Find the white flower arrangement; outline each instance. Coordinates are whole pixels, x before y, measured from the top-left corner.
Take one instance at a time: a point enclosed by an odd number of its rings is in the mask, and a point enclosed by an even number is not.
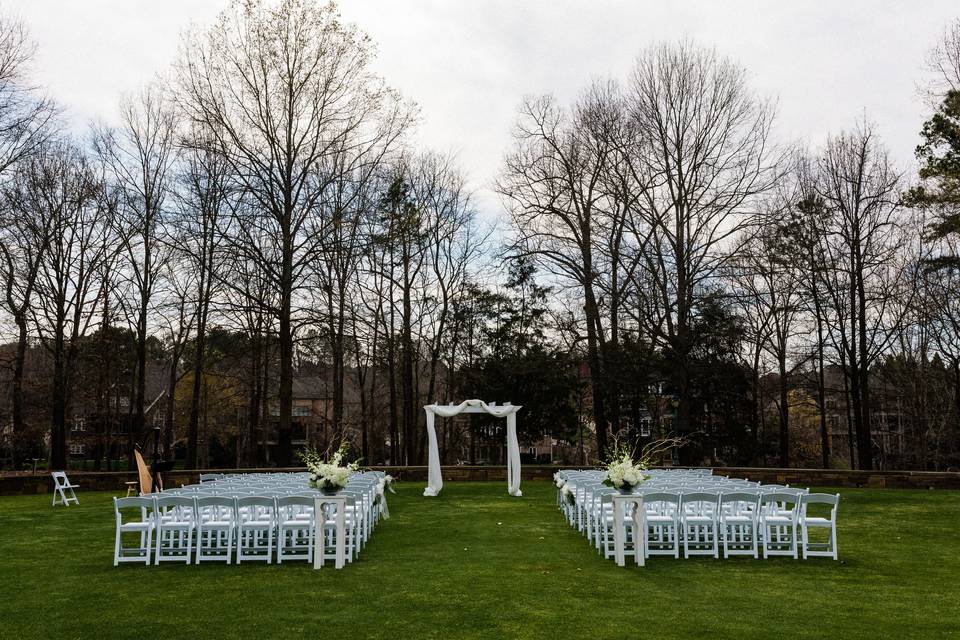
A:
[[[606,466],[607,478],[614,487],[622,491],[630,491],[648,478],[644,473],[647,468],[646,461],[642,460],[638,462],[634,461],[631,451],[625,447],[618,447]]]
[[[560,477],[558,473],[555,473],[553,477],[554,479],[555,484],[558,489],[562,489],[563,487],[566,483],[564,479]]]
[[[571,505],[575,505],[576,500],[575,495],[572,490],[568,486],[564,484],[561,488],[561,493],[564,499],[567,503]]]
[[[310,487],[324,491],[336,491],[346,487],[350,476],[360,467],[357,461],[348,464],[344,463],[344,458],[347,452],[347,446],[344,442],[329,461],[325,461],[321,455],[312,449],[307,449],[300,453],[300,457],[304,462],[310,475],[308,483]]]
[[[668,451],[686,445],[686,439],[678,437],[668,437],[649,442],[640,452],[639,459],[635,459],[634,453],[628,446],[616,444],[613,449],[613,453],[606,464],[607,480],[616,488],[622,491],[629,492],[649,478],[644,472]]]

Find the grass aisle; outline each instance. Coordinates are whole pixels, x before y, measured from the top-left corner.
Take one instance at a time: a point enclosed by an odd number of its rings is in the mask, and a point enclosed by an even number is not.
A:
[[[303,563],[143,567],[135,565],[112,567],[113,519],[110,493],[81,493],[79,507],[51,508],[48,496],[0,497],[0,638],[294,638],[309,635],[316,638],[598,638],[960,638],[960,553],[960,493],[943,491],[841,490],[839,543],[842,561],[776,559],[692,560],[653,558],[646,567],[621,569],[599,557],[579,534],[567,527],[554,505],[555,489],[547,482],[526,482],[522,499],[508,497],[504,483],[447,483],[440,498],[423,499],[421,483],[404,483],[389,497],[392,517],[381,525],[358,561],[340,572],[328,568],[315,573]]]

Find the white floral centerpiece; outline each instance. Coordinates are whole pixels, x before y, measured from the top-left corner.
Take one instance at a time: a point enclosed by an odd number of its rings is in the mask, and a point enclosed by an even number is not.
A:
[[[607,474],[606,478],[612,486],[624,493],[629,493],[651,476],[644,474],[656,460],[663,457],[668,451],[686,445],[686,439],[678,437],[668,437],[652,441],[645,445],[637,457],[628,446],[618,444],[614,446],[612,454],[605,466]]]
[[[359,462],[345,463],[344,459],[347,453],[347,446],[344,442],[329,460],[324,460],[322,455],[312,449],[307,449],[301,452],[300,456],[306,465],[309,473],[309,486],[327,493],[333,493],[346,487],[350,476],[359,469]]]
[[[568,504],[572,506],[576,504],[576,498],[574,493],[565,483],[561,488],[561,493],[564,499]]]
[[[613,487],[625,493],[630,492],[649,477],[644,473],[647,469],[646,460],[634,461],[632,452],[627,447],[617,447],[606,466],[607,478]]]

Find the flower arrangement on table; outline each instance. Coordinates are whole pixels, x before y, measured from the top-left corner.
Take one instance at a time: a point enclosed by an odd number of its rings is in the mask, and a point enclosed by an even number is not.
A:
[[[347,444],[343,443],[329,460],[325,460],[322,454],[311,448],[307,448],[300,453],[300,458],[306,465],[309,474],[309,486],[327,493],[333,493],[346,487],[350,476],[359,469],[359,462],[346,463],[344,459],[347,453]]]
[[[638,461],[634,461],[632,451],[624,446],[617,446],[606,465],[607,478],[613,487],[626,494],[650,477],[644,473],[647,469],[647,461],[642,458]]]
[[[638,457],[627,445],[615,444],[611,456],[605,466],[607,473],[607,479],[613,487],[625,493],[631,492],[640,484],[651,477],[645,473],[656,460],[672,449],[683,446],[686,442],[685,438],[670,437],[651,441],[643,448]]]

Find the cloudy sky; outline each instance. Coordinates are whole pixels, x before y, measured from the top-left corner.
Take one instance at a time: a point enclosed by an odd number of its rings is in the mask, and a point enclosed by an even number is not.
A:
[[[785,140],[799,139],[816,148],[830,132],[848,127],[864,114],[876,122],[894,157],[904,169],[912,169],[912,152],[927,109],[917,95],[917,85],[924,80],[924,55],[950,21],[960,16],[957,0],[898,1],[720,2],[715,0],[677,2],[593,0],[342,0],[341,13],[367,31],[379,45],[378,68],[389,82],[420,104],[424,118],[417,138],[430,147],[456,152],[478,193],[478,202],[487,216],[497,216],[498,202],[488,189],[508,145],[517,104],[525,94],[551,93],[568,100],[595,76],[625,77],[637,53],[650,43],[687,37],[737,59],[749,70],[756,91],[779,99],[778,135]],[[72,124],[79,130],[93,117],[112,121],[120,94],[134,89],[171,64],[181,31],[192,23],[209,24],[227,0],[0,0],[5,11],[21,15],[39,45],[35,76],[66,108]]]

